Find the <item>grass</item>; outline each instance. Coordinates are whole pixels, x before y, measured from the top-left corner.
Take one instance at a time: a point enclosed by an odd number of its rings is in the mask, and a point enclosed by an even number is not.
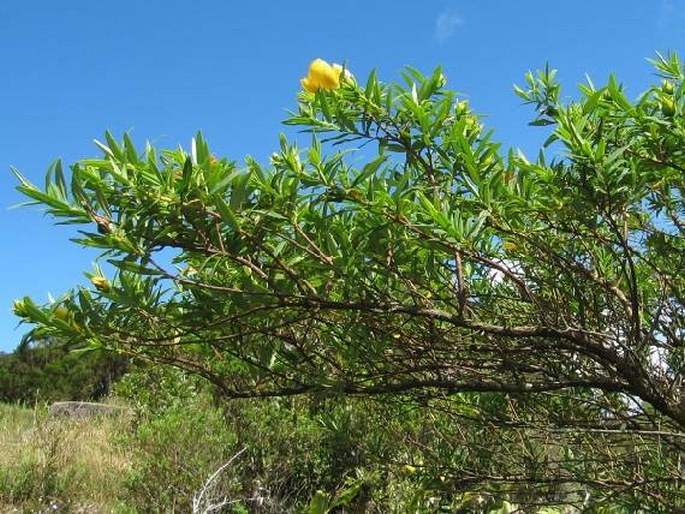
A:
[[[125,488],[125,478],[130,470],[132,461],[125,446],[114,444],[119,433],[126,430],[129,422],[125,415],[77,420],[62,418],[48,418],[46,407],[38,406],[31,408],[4,404],[0,404],[0,512],[41,512],[49,509],[53,511],[106,512],[130,512],[118,499]]]

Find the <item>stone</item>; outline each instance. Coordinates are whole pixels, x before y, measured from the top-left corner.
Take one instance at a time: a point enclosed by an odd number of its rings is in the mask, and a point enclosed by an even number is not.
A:
[[[48,413],[49,417],[67,417],[73,419],[82,419],[97,416],[111,416],[121,414],[127,410],[122,407],[94,402],[72,401],[64,401],[62,402],[56,402],[50,405]]]

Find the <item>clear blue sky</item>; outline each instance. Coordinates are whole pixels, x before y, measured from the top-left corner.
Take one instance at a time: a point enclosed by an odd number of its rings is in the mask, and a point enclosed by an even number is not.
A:
[[[98,153],[91,141],[109,128],[118,136],[127,130],[141,146],[148,139],[163,147],[187,146],[197,129],[202,129],[216,154],[239,160],[249,153],[263,162],[276,147],[286,109],[294,107],[300,79],[315,56],[346,64],[362,80],[374,66],[385,81],[395,80],[406,63],[427,72],[441,63],[452,88],[465,94],[504,143],[534,154],[543,132],[525,125],[532,115],[512,93],[512,83],[522,83],[524,72],[552,63],[571,96],[586,72],[600,85],[613,70],[634,97],[653,79],[646,58],[673,49],[685,54],[685,0],[551,2],[547,1],[425,1],[401,0],[329,2],[315,1],[282,2],[176,1],[8,0],[0,3],[0,61],[4,69],[0,92],[0,167],[5,178],[0,181],[0,232],[4,241],[0,250],[0,350],[10,351],[17,345],[24,330],[11,313],[12,299],[28,294],[41,303],[84,281],[82,270],[90,270],[96,254],[68,242],[72,230],[55,226],[35,208],[8,209],[21,201],[9,168],[13,164],[33,181],[40,182],[49,163],[59,156],[69,163]]]

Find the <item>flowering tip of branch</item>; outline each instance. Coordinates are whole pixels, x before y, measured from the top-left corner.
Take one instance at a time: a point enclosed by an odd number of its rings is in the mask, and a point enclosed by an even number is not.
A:
[[[301,84],[304,90],[310,93],[314,93],[320,89],[331,90],[339,88],[342,81],[354,81],[354,76],[340,64],[330,64],[322,59],[317,58],[310,64],[307,76],[301,79]]]

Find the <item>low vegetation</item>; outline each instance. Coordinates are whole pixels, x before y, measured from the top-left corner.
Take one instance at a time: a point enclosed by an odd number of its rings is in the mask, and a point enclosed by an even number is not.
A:
[[[471,439],[468,412],[459,417],[435,402],[430,416],[410,399],[394,396],[382,401],[329,396],[223,401],[198,379],[170,368],[138,368],[119,381],[110,400],[129,407],[119,415],[79,420],[48,417],[46,408],[0,405],[0,510],[24,512],[213,512],[209,507],[223,505],[221,512],[248,513],[405,512],[424,513],[453,512],[561,514],[579,512],[617,513],[660,512],[659,508],[634,510],[635,495],[628,487],[608,498],[581,477],[611,456],[615,467],[623,467],[628,475],[639,465],[656,473],[677,462],[677,455],[646,454],[664,449],[647,440],[640,449],[627,437],[623,448],[609,448],[595,460],[577,459],[578,482],[527,489],[493,480],[491,484],[476,484],[471,477],[455,475],[451,470],[469,467],[482,473],[507,463],[514,474],[534,471],[533,466],[543,460],[558,467],[560,455],[581,454],[592,444],[582,433],[570,434],[561,448],[558,434],[551,433],[548,441],[528,439],[524,430],[481,432],[479,442]],[[529,507],[544,492],[544,500],[568,505]],[[660,487],[659,492],[677,502],[677,488]],[[227,462],[227,466],[209,482],[210,477]],[[523,511],[516,510],[520,504],[530,505]],[[510,409],[520,402],[512,397]]]
[[[337,508],[337,512],[437,512],[441,509],[482,505],[488,511],[504,506],[492,496],[458,493],[444,495],[423,462],[423,451],[443,452],[437,416],[420,420],[420,411],[407,409],[403,418],[388,418],[388,405],[340,398],[308,398],[234,401],[221,405],[197,380],[171,369],[155,368],[128,374],[116,387],[116,399],[131,406],[127,414],[80,420],[48,417],[46,408],[2,405],[3,440],[0,446],[0,506],[3,510],[85,512],[189,512],[209,478],[226,462],[232,462],[217,476],[205,496],[205,507],[224,503],[223,512],[329,512]]]

